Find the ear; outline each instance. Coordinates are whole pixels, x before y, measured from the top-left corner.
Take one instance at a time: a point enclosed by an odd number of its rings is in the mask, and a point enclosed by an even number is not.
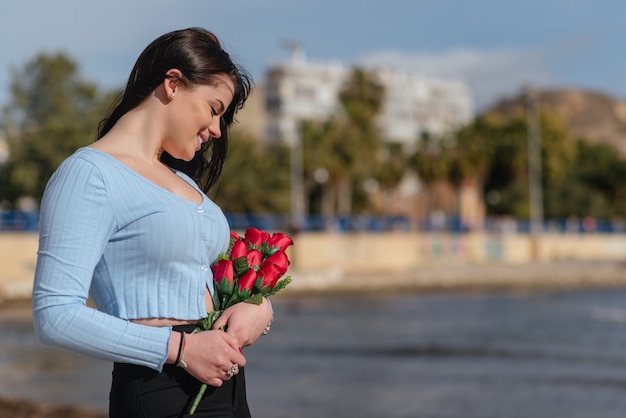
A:
[[[163,86],[165,94],[170,100],[174,98],[176,91],[180,84],[180,81],[183,77],[181,71],[177,69],[171,69],[166,72],[165,78],[163,82]]]

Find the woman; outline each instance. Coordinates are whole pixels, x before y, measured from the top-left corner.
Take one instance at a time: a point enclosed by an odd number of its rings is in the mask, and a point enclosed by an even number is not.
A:
[[[164,34],[146,47],[135,64],[121,99],[101,124],[97,142],[78,150],[61,164],[48,183],[41,205],[40,239],[33,294],[33,311],[36,334],[43,343],[115,362],[110,397],[110,417],[183,417],[202,382],[210,385],[194,417],[249,417],[242,371],[246,361],[240,349],[254,343],[271,322],[272,314],[268,300],[259,305],[240,303],[225,311],[211,331],[189,334],[213,307],[211,262],[229,246],[229,227],[221,210],[204,194],[219,178],[227,147],[227,129],[246,100],[252,84],[248,76],[233,63],[214,35],[205,29],[193,28]],[[96,308],[86,305],[89,294]]]

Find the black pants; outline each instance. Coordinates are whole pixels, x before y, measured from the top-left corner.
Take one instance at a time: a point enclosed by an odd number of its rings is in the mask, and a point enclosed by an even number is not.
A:
[[[199,381],[187,373],[184,369],[171,365],[165,365],[161,373],[146,367],[123,363],[115,363],[112,375],[112,383],[110,395],[109,418],[176,418],[189,417],[188,411],[201,385]],[[203,418],[250,418],[250,413],[247,404],[244,371],[241,367],[239,373],[227,381],[219,388],[208,386],[201,401],[192,417]],[[173,328],[178,331],[190,332],[196,327],[192,325]]]

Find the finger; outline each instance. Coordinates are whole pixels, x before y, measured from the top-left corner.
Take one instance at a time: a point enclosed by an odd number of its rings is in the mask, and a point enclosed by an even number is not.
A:
[[[223,317],[220,317],[214,324],[212,328],[212,330],[217,330],[221,329],[226,326],[227,322],[227,319]]]
[[[215,322],[212,328],[213,330],[217,330],[227,326],[227,324],[230,316],[229,312],[223,312],[218,318]]]
[[[210,386],[216,387],[220,387],[223,385],[224,381],[220,378],[210,378],[203,382]]]
[[[226,372],[225,370],[226,380],[228,380],[239,373],[239,365],[236,363],[235,362]]]
[[[233,356],[233,364],[237,364],[239,368],[240,367],[244,367],[246,364],[246,359],[243,355],[238,349],[234,358]]]
[[[226,344],[222,353],[218,362],[223,370],[228,370],[233,364],[237,364],[241,367],[245,366],[246,360],[240,347],[237,342],[235,338],[223,332],[219,332],[218,336],[219,335],[223,340]]]
[[[241,349],[242,343],[241,345],[236,337],[236,336],[226,333],[222,333],[222,337],[224,340],[230,347],[231,348],[239,353],[241,353]]]

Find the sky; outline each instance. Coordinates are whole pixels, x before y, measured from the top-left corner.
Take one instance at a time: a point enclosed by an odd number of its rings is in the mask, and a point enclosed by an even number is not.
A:
[[[152,0],[148,1],[126,0],[89,1],[81,0],[0,0],[3,4],[0,16],[0,105],[8,103],[10,81],[26,63],[41,53],[64,52],[77,63],[82,77],[104,88],[122,88],[137,57],[146,45],[161,34],[177,29],[199,25],[216,33],[231,56],[251,73],[256,83],[262,85],[267,68],[289,58],[286,41],[295,42],[303,48],[309,61],[318,63],[339,62],[348,65],[381,65],[437,79],[461,79],[468,84],[477,111],[518,93],[525,84],[541,88],[577,88],[601,92],[626,100],[626,23],[626,0],[387,0],[383,1],[337,0],[300,1],[294,0]]]

